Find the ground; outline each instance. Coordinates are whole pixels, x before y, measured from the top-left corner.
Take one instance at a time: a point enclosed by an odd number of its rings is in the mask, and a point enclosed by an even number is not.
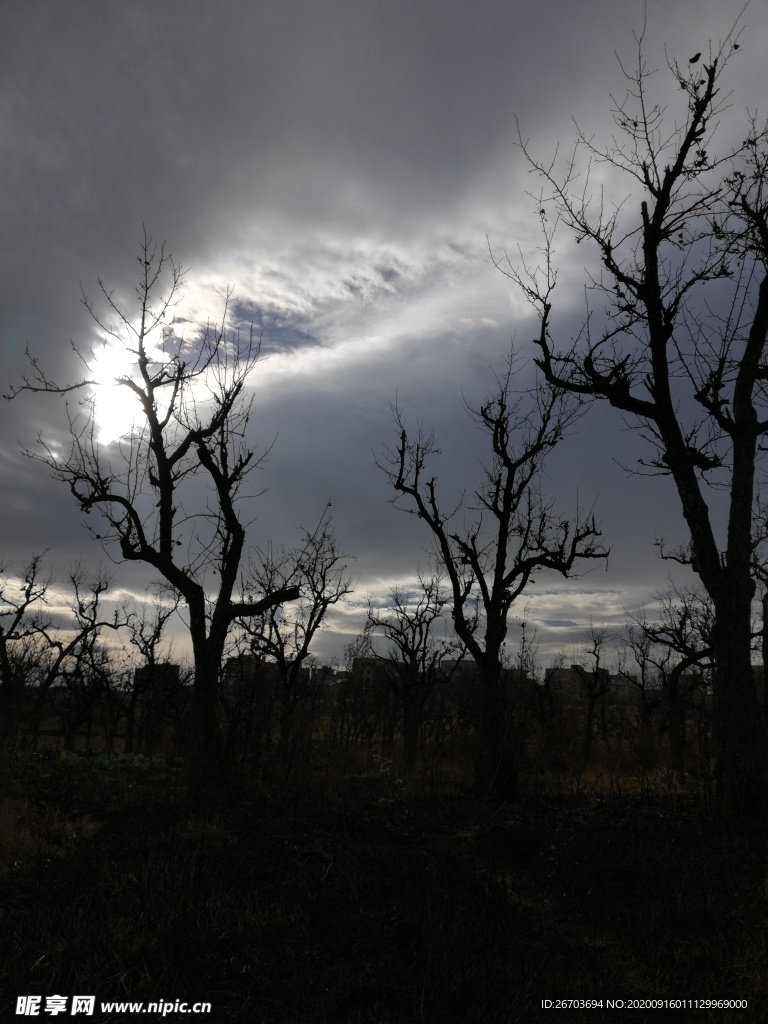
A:
[[[214,805],[191,807],[184,799],[177,767],[127,758],[45,757],[6,760],[0,836],[0,1020],[14,1017],[15,995],[93,992],[101,999],[211,1001],[211,1020],[267,1024],[437,1021],[491,1024],[533,1020],[586,1021],[623,1019],[623,1012],[607,1008],[607,999],[747,999],[748,1009],[688,1007],[675,1020],[720,1022],[762,1020],[768,1012],[766,833],[727,829],[701,807],[657,794],[580,793],[530,797],[509,803],[473,798],[459,786],[419,786],[377,775],[317,781],[296,791],[239,786]],[[542,999],[603,1000],[603,1010],[578,1007],[543,1012]],[[634,1021],[666,1019],[657,1010],[637,1009]],[[135,1014],[102,1019],[137,1021]]]

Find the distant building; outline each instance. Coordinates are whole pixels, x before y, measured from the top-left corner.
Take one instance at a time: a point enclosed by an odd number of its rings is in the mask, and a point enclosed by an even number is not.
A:
[[[258,655],[250,654],[243,654],[228,660],[225,664],[222,675],[224,690],[247,686],[256,686],[269,691],[277,691],[280,684],[280,677],[277,663],[272,660],[267,660]],[[302,690],[316,684],[333,682],[337,680],[337,671],[330,667],[316,665],[310,658],[301,666],[297,680],[298,687]],[[289,669],[293,662],[289,661],[285,664]]]
[[[586,691],[585,684],[588,674],[582,666],[573,663],[570,667],[561,666],[547,669],[545,673],[545,689],[551,696],[554,701],[564,704],[581,703],[586,699]],[[607,671],[602,670],[596,681],[600,685],[603,681],[600,676],[605,676],[605,686],[607,690]]]
[[[372,688],[387,683],[388,677],[394,665],[388,659],[373,657],[354,657],[349,675],[357,685],[366,688]]]
[[[466,658],[462,659],[442,659],[440,663],[440,667],[442,674],[446,677],[452,677],[457,676],[467,680],[475,680],[479,678],[479,669],[477,663],[471,658]]]
[[[609,674],[609,692],[616,699],[627,700],[637,696],[638,686],[637,676],[625,673]]]
[[[279,681],[277,666],[274,662],[268,662],[256,655],[250,654],[243,654],[236,657],[228,659],[224,666],[222,675],[224,691],[238,690],[245,686],[253,686],[257,684],[261,687],[276,688]]]
[[[547,669],[545,673],[545,688],[554,700],[566,704],[576,704],[586,702],[590,695],[602,698],[608,702],[629,700],[637,694],[637,677],[624,673],[611,673],[606,669],[599,669],[596,674],[577,664],[573,664],[569,667],[564,666]]]
[[[180,665],[166,662],[144,665],[135,669],[134,674],[134,690],[141,694],[152,689],[160,690],[165,692],[174,690],[179,686],[180,678]]]

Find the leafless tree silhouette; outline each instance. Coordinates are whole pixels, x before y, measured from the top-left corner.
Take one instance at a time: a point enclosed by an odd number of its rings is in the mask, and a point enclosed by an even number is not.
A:
[[[413,767],[419,748],[419,735],[424,704],[437,683],[441,660],[450,654],[462,653],[456,641],[447,641],[436,635],[436,625],[440,619],[449,596],[443,589],[446,571],[439,569],[431,574],[418,572],[418,585],[415,589],[396,587],[392,590],[385,608],[375,608],[370,602],[366,621],[372,635],[380,635],[389,643],[389,649],[382,657],[388,669],[387,679],[402,708],[403,756],[406,767]]]
[[[768,429],[768,361],[765,353],[768,315],[768,129],[748,116],[735,145],[716,156],[714,134],[731,128],[732,118],[722,119],[729,99],[721,93],[724,73],[737,48],[734,31],[697,66],[667,61],[682,102],[677,115],[652,100],[654,70],[644,61],[642,33],[636,36],[637,64],[624,74],[628,84],[625,98],[612,102],[616,132],[605,145],[578,129],[575,151],[564,163],[537,161],[523,137],[519,141],[531,166],[543,180],[543,191],[536,199],[543,226],[543,263],[533,268],[523,258],[496,260],[538,310],[537,362],[548,382],[579,396],[603,400],[634,422],[654,453],[638,471],[672,478],[690,536],[672,556],[693,566],[712,601],[718,745],[718,800],[725,814],[764,814],[768,801],[766,751],[751,668],[754,532],[758,460]],[[579,335],[563,344],[555,317],[554,238],[559,224],[594,254],[595,268],[587,277],[588,310]],[[714,488],[726,494],[728,524],[720,537],[712,507]]]
[[[39,712],[52,686],[73,671],[73,667],[93,656],[105,628],[116,632],[128,623],[130,616],[120,607],[107,618],[102,611],[102,598],[109,588],[110,580],[103,571],[89,579],[81,565],[77,566],[69,573],[71,621],[55,621],[48,606],[54,579],[43,571],[43,554],[34,554],[18,575],[7,565],[0,569],[0,742],[7,747],[14,747],[20,740],[19,732],[27,686],[35,687],[27,725],[34,735]]]
[[[581,560],[603,559],[607,552],[599,544],[600,532],[593,516],[577,514],[573,521],[563,519],[540,491],[540,473],[547,454],[559,443],[578,410],[567,401],[562,390],[546,385],[533,389],[526,402],[514,394],[514,358],[510,356],[504,375],[497,379],[497,388],[480,408],[468,410],[488,438],[491,457],[471,497],[447,512],[438,499],[437,479],[426,466],[440,451],[435,436],[418,424],[415,434],[409,434],[402,411],[396,407],[397,446],[386,450],[379,463],[397,494],[392,503],[423,520],[431,532],[438,562],[444,567],[452,597],[452,615],[456,633],[479,668],[476,739],[476,784],[479,789],[495,788],[507,793],[515,789],[520,751],[507,749],[504,731],[504,700],[502,688],[503,656],[509,610],[537,573],[548,569],[570,577]]]
[[[244,590],[246,594],[284,591],[291,587],[299,587],[299,600],[287,611],[275,603],[258,614],[239,620],[239,626],[244,631],[251,652],[256,656],[271,659],[276,665],[280,686],[280,748],[286,755],[290,746],[293,705],[299,693],[299,679],[311,652],[310,648],[318,632],[327,622],[327,611],[353,591],[352,579],[347,572],[349,560],[354,557],[339,548],[329,509],[330,502],[313,530],[303,529],[301,542],[292,549],[268,550],[253,557],[245,575]]]
[[[64,396],[74,393],[85,396],[75,408],[66,404],[71,444],[66,454],[40,437],[30,456],[48,465],[56,478],[66,483],[84,514],[100,513],[102,524],[91,531],[118,560],[142,562],[152,567],[185,601],[193,651],[194,675],[189,764],[189,787],[198,793],[216,784],[219,771],[217,701],[221,663],[228,632],[236,619],[258,614],[299,596],[299,587],[291,584],[248,599],[237,590],[247,531],[239,513],[248,476],[263,460],[246,439],[250,408],[245,383],[258,358],[259,346],[252,334],[246,339],[225,336],[224,321],[188,341],[176,334],[173,313],[183,280],[183,269],[145,234],[138,259],[140,267],[135,316],[120,307],[102,282],[98,281],[115,326],[109,325],[84,295],[83,301],[105,336],[105,345],[123,346],[133,369],[113,382],[135,399],[135,424],[116,442],[104,443],[99,434],[98,403],[101,398],[94,351],[78,352],[85,369],[82,379],[62,386],[48,377],[37,359],[31,356],[31,372],[7,398],[29,390]],[[202,476],[208,490],[194,484]]]

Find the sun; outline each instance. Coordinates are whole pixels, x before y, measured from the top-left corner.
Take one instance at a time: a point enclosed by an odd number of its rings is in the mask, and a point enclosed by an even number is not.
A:
[[[123,344],[113,340],[105,340],[94,352],[90,366],[93,383],[94,417],[98,442],[107,446],[134,433],[136,429],[136,423],[141,411],[137,397],[122,381],[135,375],[137,368],[134,353]]]

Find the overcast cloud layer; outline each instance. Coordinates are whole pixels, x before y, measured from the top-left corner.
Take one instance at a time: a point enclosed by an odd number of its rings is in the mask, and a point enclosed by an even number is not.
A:
[[[641,0],[454,3],[450,0],[332,0],[326,2],[139,0],[126,4],[10,0],[0,8],[0,160],[3,168],[0,339],[3,392],[25,372],[25,345],[61,380],[77,375],[71,339],[86,350],[99,336],[80,301],[80,285],[96,300],[98,277],[129,303],[142,224],[188,268],[183,314],[191,320],[218,319],[228,287],[235,288],[229,323],[252,323],[262,335],[263,358],[255,386],[254,437],[264,446],[278,438],[262,476],[268,490],[254,510],[253,543],[293,543],[298,525],[313,525],[331,496],[339,543],[357,554],[358,588],[317,647],[320,657],[337,656],[360,627],[368,595],[383,600],[389,588],[411,579],[429,541],[420,523],[391,509],[387,484],[372,458],[392,436],[391,404],[396,398],[409,417],[435,427],[445,452],[436,469],[447,494],[474,484],[481,438],[465,414],[462,397],[479,402],[490,388],[514,337],[520,355],[530,358],[535,324],[523,300],[493,265],[488,249],[534,252],[538,238],[531,179],[516,143],[518,123],[535,152],[545,156],[574,139],[573,117],[588,133],[609,131],[610,94],[623,91],[615,50],[631,65],[645,5]],[[524,599],[545,653],[571,653],[585,627],[619,622],[666,587],[669,567],[655,558],[654,539],[685,539],[670,482],[626,477],[614,462],[636,463],[641,443],[609,409],[594,408],[552,459],[545,487],[565,514],[593,503],[612,553],[608,565],[579,580],[540,579]],[[106,557],[86,532],[67,489],[18,453],[42,429],[54,438],[62,423],[56,401],[24,396],[2,406],[2,561],[19,567],[33,551],[49,548],[48,562],[61,579],[77,558],[94,567]],[[682,63],[729,33],[743,0],[648,0],[645,51],[671,109],[682,99],[665,67],[665,50]],[[741,54],[729,73],[733,124],[764,102],[768,26],[761,2],[746,9]],[[557,326],[566,336],[578,327],[587,254],[562,239]],[[142,594],[152,574],[134,567],[114,567],[115,586]],[[521,370],[521,386],[534,375],[530,364]]]

